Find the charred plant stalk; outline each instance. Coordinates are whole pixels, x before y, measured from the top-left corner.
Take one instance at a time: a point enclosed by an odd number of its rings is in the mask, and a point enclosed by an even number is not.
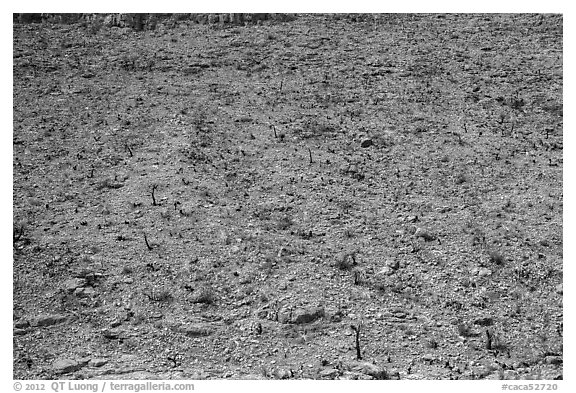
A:
[[[146,245],[149,250],[152,250],[153,248],[149,243],[147,237],[145,233],[144,234],[144,238]]]
[[[21,226],[20,227],[14,230],[13,233],[13,242],[14,244],[18,242],[22,237],[24,233],[24,228],[25,227]]]
[[[309,148],[308,147],[309,152],[309,156],[310,164],[314,163],[313,162],[311,149]]]
[[[489,330],[487,330],[485,331],[486,335],[486,348],[487,350],[491,350],[492,348],[492,336]]]
[[[358,326],[351,325],[351,329],[355,332],[355,344],[356,348],[357,360],[362,360],[360,345],[360,336],[361,324],[356,325]]]
[[[158,186],[157,185],[153,185],[152,188],[151,194],[153,201],[153,206],[157,206],[157,203],[155,197],[155,190],[156,190]]]

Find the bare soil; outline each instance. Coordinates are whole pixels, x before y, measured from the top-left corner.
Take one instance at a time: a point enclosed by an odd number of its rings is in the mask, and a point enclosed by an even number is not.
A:
[[[563,45],[561,15],[392,15],[352,19],[344,16],[302,15],[293,22],[230,27],[199,25],[185,21],[151,31],[49,24],[14,24],[13,194],[14,222],[14,379],[88,378],[160,379],[388,379],[562,379]],[[357,360],[356,332],[362,359]]]

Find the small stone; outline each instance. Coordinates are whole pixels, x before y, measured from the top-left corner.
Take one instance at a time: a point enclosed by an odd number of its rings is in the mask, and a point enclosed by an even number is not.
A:
[[[322,379],[327,379],[332,380],[336,378],[339,374],[340,373],[339,370],[335,369],[324,369],[319,372],[319,377]]]
[[[555,287],[555,289],[556,293],[561,294],[563,294],[563,284],[561,283],[559,284]]]
[[[352,371],[360,372],[360,373],[371,376],[373,379],[380,380],[384,380],[388,379],[388,373],[384,368],[380,367],[368,362],[363,363],[359,363],[352,366]]]
[[[380,276],[388,276],[394,274],[395,270],[393,268],[386,266],[385,266],[376,273],[376,277]]]
[[[563,358],[560,356],[548,356],[544,359],[547,364],[554,365],[558,365],[563,364]]]
[[[80,363],[74,360],[70,359],[59,359],[54,362],[52,366],[52,370],[57,374],[64,374],[76,371],[80,369],[82,367]]]
[[[400,380],[400,375],[399,370],[395,369],[391,369],[393,370],[388,371],[388,379],[391,380]]]
[[[422,356],[422,360],[425,362],[431,363],[437,359],[433,354],[428,353]]]
[[[91,358],[89,357],[85,357],[78,359],[78,362],[81,367],[88,365],[91,360]]]
[[[473,323],[476,325],[485,326],[492,326],[494,323],[494,321],[492,317],[484,317],[476,319]]]
[[[291,370],[283,368],[281,368],[276,370],[275,370],[273,374],[276,379],[284,380],[287,379],[291,378],[293,376],[293,372]]]
[[[64,283],[64,289],[68,292],[74,292],[77,288],[81,288],[88,284],[87,283],[86,279],[82,278],[71,278],[73,279],[66,280]]]
[[[486,268],[480,268],[478,271],[478,275],[481,276],[489,276],[493,273],[492,272],[490,269]]]
[[[121,325],[122,323],[122,319],[120,318],[116,318],[110,323],[110,327],[113,328],[115,328]]]
[[[133,363],[137,360],[137,356],[133,354],[123,354],[117,359],[119,363]]]
[[[373,141],[370,139],[364,139],[361,143],[361,147],[363,148],[367,148],[373,145]]]
[[[13,328],[13,335],[24,335],[29,332],[28,331],[27,329],[26,329],[15,328],[14,330]]]
[[[30,326],[30,323],[26,320],[22,319],[18,321],[17,321],[14,323],[14,327],[17,328],[21,329],[26,328]]]
[[[399,266],[399,261],[395,259],[390,259],[385,261],[385,266],[390,268],[394,270],[396,270],[398,269],[400,265]]]
[[[108,363],[108,360],[106,359],[99,358],[95,359],[91,359],[88,364],[91,367],[100,367]]]
[[[415,237],[420,237],[424,239],[426,241],[431,241],[436,240],[436,236],[435,236],[428,231],[422,228],[417,228],[414,234]]]
[[[235,245],[231,247],[230,250],[231,253],[238,253],[240,251],[240,247],[236,245]]]
[[[177,328],[177,332],[184,334],[189,337],[196,337],[207,336],[212,333],[212,329],[205,325],[195,324],[185,324],[187,325],[182,325]]]
[[[332,315],[330,317],[330,321],[333,322],[337,323],[341,322],[343,318],[343,314],[341,311],[337,311]]]
[[[82,297],[84,298],[89,297],[93,297],[96,293],[95,289],[92,287],[87,287],[83,288],[78,288],[74,291],[74,295],[78,297]]]
[[[56,324],[61,323],[67,320],[67,316],[58,314],[54,314],[52,315],[42,315],[37,317],[30,320],[30,325],[34,327],[38,327],[55,325]]]
[[[121,331],[117,329],[104,329],[103,331],[102,329],[102,334],[105,338],[110,339],[118,339],[120,336]]]
[[[323,307],[313,308],[307,309],[299,308],[295,310],[292,314],[291,322],[295,324],[303,324],[312,322],[320,318],[324,317],[325,311]]]
[[[290,322],[291,320],[291,310],[287,307],[282,307],[278,312],[278,321],[279,323],[286,324]]]

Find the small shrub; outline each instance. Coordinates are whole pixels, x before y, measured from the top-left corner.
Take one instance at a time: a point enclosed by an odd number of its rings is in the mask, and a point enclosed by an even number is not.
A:
[[[145,322],[147,319],[146,315],[144,313],[140,312],[139,312],[135,314],[132,320],[132,324],[136,326],[141,324]]]
[[[463,174],[459,174],[455,179],[455,184],[457,184],[457,185],[465,183],[467,181],[467,177]]]
[[[502,265],[504,262],[504,258],[502,254],[497,251],[493,250],[490,250],[488,254],[491,262],[497,265]]]
[[[133,268],[130,266],[124,266],[122,270],[122,274],[127,275],[131,274],[132,272],[133,274]]]
[[[293,222],[291,218],[287,216],[283,216],[277,223],[276,226],[278,230],[284,230],[288,229],[292,224],[293,226]]]
[[[150,300],[156,302],[169,302],[173,300],[173,296],[171,292],[167,289],[161,289],[159,290],[153,290],[145,294],[148,298]]]
[[[471,337],[475,335],[471,330],[469,326],[463,323],[461,323],[457,326],[458,334],[462,337]]]
[[[335,265],[338,269],[343,270],[348,270],[350,269],[357,264],[356,260],[356,256],[355,253],[341,253],[337,258]]]
[[[103,25],[103,19],[95,19],[89,24],[88,29],[88,35],[91,36],[96,35],[101,29]]]
[[[430,339],[426,341],[426,347],[432,349],[437,349],[438,347],[438,343],[437,341],[433,339]]]
[[[214,304],[216,299],[215,294],[212,288],[208,287],[202,287],[195,296],[193,300],[194,303],[201,303],[209,305]]]

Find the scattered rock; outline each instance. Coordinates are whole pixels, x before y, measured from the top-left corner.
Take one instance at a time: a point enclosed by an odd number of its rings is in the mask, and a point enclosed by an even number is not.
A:
[[[350,370],[356,372],[364,374],[370,376],[374,379],[379,380],[384,380],[388,379],[388,373],[384,368],[380,367],[368,362],[361,362],[359,363],[353,363],[350,368]]]
[[[79,358],[78,362],[82,368],[87,365],[88,365],[91,360],[91,358],[89,357],[84,357],[80,359]]]
[[[185,324],[179,326],[175,328],[176,331],[190,337],[198,337],[207,336],[211,334],[213,329],[209,326],[201,324]]]
[[[105,338],[110,339],[116,339],[120,338],[122,331],[118,329],[112,329],[114,328],[110,329],[104,329],[102,330],[102,334]]]
[[[28,321],[24,319],[20,319],[20,320],[15,322],[14,325],[15,328],[21,329],[29,327],[30,325],[29,321]]]
[[[342,321],[344,315],[343,314],[341,311],[337,311],[332,315],[330,317],[330,321],[333,322],[338,323]]]
[[[395,259],[390,259],[385,261],[385,266],[391,269],[396,270],[399,268],[399,261]]]
[[[27,329],[22,329],[16,328],[14,329],[13,330],[13,335],[24,335],[29,332],[28,331]]]
[[[108,360],[106,359],[101,358],[97,358],[95,359],[91,359],[88,364],[88,366],[93,367],[100,367],[108,363]]]
[[[74,295],[78,297],[84,298],[87,297],[93,297],[96,293],[95,289],[92,287],[85,287],[83,288],[78,288],[74,291]]]
[[[417,228],[414,234],[415,237],[420,237],[424,239],[426,241],[431,241],[436,240],[436,236],[431,233],[428,231],[422,228]]]
[[[278,312],[278,322],[284,324],[290,323],[291,319],[292,313],[289,307],[283,306]]]
[[[38,327],[49,326],[61,323],[67,321],[67,316],[58,314],[54,314],[50,315],[43,315],[30,319],[30,326],[34,327]]]
[[[118,362],[123,363],[127,363],[131,364],[135,362],[137,360],[137,356],[134,354],[122,354],[117,360]]]
[[[135,371],[118,370],[118,372],[113,372],[109,374],[99,375],[90,379],[95,380],[103,380],[101,379],[108,380],[156,380],[163,379],[157,375],[150,372],[145,371],[141,370]]]
[[[256,316],[261,319],[267,319],[268,317],[269,310],[268,310],[264,308],[262,309],[261,309],[256,312]]]
[[[478,275],[482,277],[483,276],[489,276],[493,273],[492,272],[490,269],[486,268],[480,268],[478,271]]]
[[[233,379],[244,380],[263,380],[268,379],[263,376],[259,374],[245,374],[236,377]],[[198,380],[204,378],[188,378],[193,380],[195,379]]]
[[[400,308],[398,308],[390,310],[391,315],[395,318],[401,319],[405,319],[408,315],[408,313],[404,310]],[[410,318],[413,319],[415,318]]]
[[[477,378],[484,379],[488,376],[494,371],[491,367],[484,365],[478,365],[476,366],[471,366],[470,369],[470,373],[473,378]]]
[[[373,143],[372,139],[364,139],[361,143],[361,147],[363,148],[367,148],[373,145]]]
[[[547,364],[554,365],[558,365],[563,364],[563,358],[560,356],[546,356],[545,361]]]
[[[293,372],[289,369],[282,368],[274,370],[273,374],[274,378],[282,380],[289,379],[292,377],[293,377]]]
[[[476,325],[485,326],[492,326],[494,323],[494,321],[492,317],[484,317],[476,319],[473,323]]]
[[[519,379],[519,375],[517,371],[513,370],[504,370],[503,375],[503,379],[506,380],[514,380]]]
[[[324,317],[325,311],[323,307],[318,307],[312,308],[307,309],[299,308],[295,310],[292,314],[291,322],[295,324],[303,324],[312,322],[320,318]]]
[[[422,356],[422,361],[426,362],[430,364],[437,360],[437,358],[435,355],[428,353]]]
[[[388,276],[394,274],[395,270],[393,268],[386,266],[385,266],[376,273],[376,278],[384,276]]]
[[[79,370],[82,366],[80,362],[70,359],[59,359],[54,362],[52,366],[52,370],[57,374],[64,374],[72,372]]]
[[[391,380],[400,380],[400,374],[398,370],[397,369],[393,369],[389,371],[388,372],[388,379]]]
[[[555,289],[556,293],[561,294],[563,294],[563,284],[561,283],[559,284],[555,287]]]
[[[343,380],[368,380],[373,379],[373,378],[360,372],[353,372],[347,371],[343,373],[343,375],[338,379]]]
[[[332,380],[336,378],[340,373],[339,370],[335,369],[324,369],[319,372],[319,377],[322,379],[328,379]]]
[[[113,328],[120,326],[122,323],[122,319],[118,318],[116,318],[110,323],[110,327]]]

